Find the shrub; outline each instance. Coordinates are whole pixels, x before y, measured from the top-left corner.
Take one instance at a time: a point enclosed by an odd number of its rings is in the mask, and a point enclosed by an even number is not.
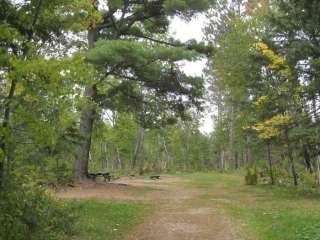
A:
[[[273,169],[274,171],[274,177],[276,180],[276,184],[282,186],[290,186],[292,183],[292,177],[290,171],[281,167],[277,167]]]
[[[247,185],[257,185],[258,181],[258,172],[256,168],[255,167],[253,168],[247,168],[245,177],[245,181]]]
[[[6,183],[5,188],[0,191],[0,224],[1,228],[0,235],[0,239],[13,240],[47,240],[66,239],[67,236],[73,234],[73,226],[76,218],[74,214],[74,210],[67,204],[54,199],[46,190],[38,186],[33,182],[25,178],[19,177],[16,175],[10,177],[10,181]]]
[[[314,175],[309,173],[309,172],[304,169],[301,169],[303,170],[297,169],[301,171],[298,172],[298,173],[301,183],[306,186],[311,187],[316,187],[316,180]]]

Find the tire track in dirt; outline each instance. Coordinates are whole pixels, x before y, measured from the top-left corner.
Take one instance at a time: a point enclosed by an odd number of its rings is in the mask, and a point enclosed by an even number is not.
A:
[[[203,206],[197,201],[204,192],[198,189],[186,185],[186,180],[180,177],[166,176],[162,176],[160,180],[153,181],[140,178],[123,178],[110,184],[98,184],[91,182],[84,183],[73,188],[62,189],[57,195],[63,198],[74,199],[92,198],[101,199],[139,201],[150,202],[156,206],[155,212],[150,216],[146,217],[143,223],[131,232],[126,240],[236,240],[230,219],[218,208]]]
[[[154,214],[146,219],[144,223],[139,226],[128,238],[127,240],[212,240],[233,240],[235,239],[230,220],[218,209],[201,206],[200,207],[196,200],[204,193],[198,189],[190,188],[183,179],[175,177],[166,176],[158,182],[143,181],[139,180],[133,182],[129,180],[129,182],[123,181],[121,182],[127,184],[132,184],[135,186],[140,186],[151,185],[155,188],[161,190],[161,196],[157,195],[150,196],[153,201],[158,205]]]

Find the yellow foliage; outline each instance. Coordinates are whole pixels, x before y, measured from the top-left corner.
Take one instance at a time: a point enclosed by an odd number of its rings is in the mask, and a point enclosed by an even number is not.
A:
[[[277,55],[274,54],[271,59],[272,61],[272,65],[271,63],[268,67],[271,69],[278,69],[284,66],[285,62],[285,58],[281,56]]]
[[[290,67],[286,67],[286,68],[280,71],[280,76],[284,77],[288,79],[292,78],[291,77],[291,72],[289,68]]]
[[[269,49],[268,45],[262,42],[258,42],[260,43],[256,43],[255,46],[257,49],[261,51],[262,55],[268,58],[271,62],[272,63],[267,66],[270,69],[279,69],[283,67],[285,68],[285,72],[282,74],[288,75],[289,68],[288,67],[285,63],[285,57],[280,55],[275,54],[271,49]]]
[[[260,106],[265,104],[269,102],[270,102],[270,100],[268,96],[262,96],[260,97],[259,97],[257,101],[256,100],[255,105]]]
[[[35,102],[37,98],[35,96],[31,95],[26,95],[24,98],[24,100],[30,103]]]
[[[262,50],[261,50],[263,55],[267,57],[271,60],[273,59],[275,55],[273,51],[269,49],[264,49]]]
[[[281,135],[281,127],[285,126],[291,123],[292,119],[291,116],[282,114],[278,114],[267,120],[263,122],[259,123],[258,123],[251,128],[259,132],[259,137],[266,140]]]
[[[260,50],[267,50],[268,48],[268,47],[265,43],[261,42],[259,42],[255,44],[255,47]]]
[[[18,95],[24,92],[25,88],[21,83],[17,83],[15,93]]]

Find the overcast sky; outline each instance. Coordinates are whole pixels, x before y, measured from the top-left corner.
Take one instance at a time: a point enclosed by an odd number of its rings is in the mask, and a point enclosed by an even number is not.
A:
[[[170,28],[170,33],[182,41],[187,41],[191,39],[195,39],[199,41],[203,40],[204,34],[203,36],[202,30],[205,25],[205,16],[196,16],[191,22],[186,22],[178,18],[173,18]],[[194,62],[186,62],[183,68],[186,73],[190,75],[197,76],[201,76],[205,65],[205,60]],[[202,120],[202,124],[200,130],[205,133],[211,133],[213,128],[213,123],[211,113],[208,107],[206,110],[205,116]]]

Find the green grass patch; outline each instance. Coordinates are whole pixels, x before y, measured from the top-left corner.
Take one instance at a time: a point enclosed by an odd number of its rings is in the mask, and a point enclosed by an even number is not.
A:
[[[143,221],[143,217],[153,208],[150,204],[146,204],[130,202],[117,202],[90,200],[80,200],[73,203],[77,210],[79,218],[76,227],[76,233],[72,240],[110,240],[123,239],[123,236],[131,230],[135,226]]]
[[[212,204],[221,207],[232,216],[236,224],[241,224],[245,226],[246,231],[253,239],[262,240],[320,240],[320,195],[318,190],[304,187],[281,187],[264,185],[252,186],[246,186],[244,183],[244,176],[238,173],[229,174],[217,173],[196,173],[187,175],[192,186],[206,190],[206,192],[199,200],[203,204],[209,205]]]

